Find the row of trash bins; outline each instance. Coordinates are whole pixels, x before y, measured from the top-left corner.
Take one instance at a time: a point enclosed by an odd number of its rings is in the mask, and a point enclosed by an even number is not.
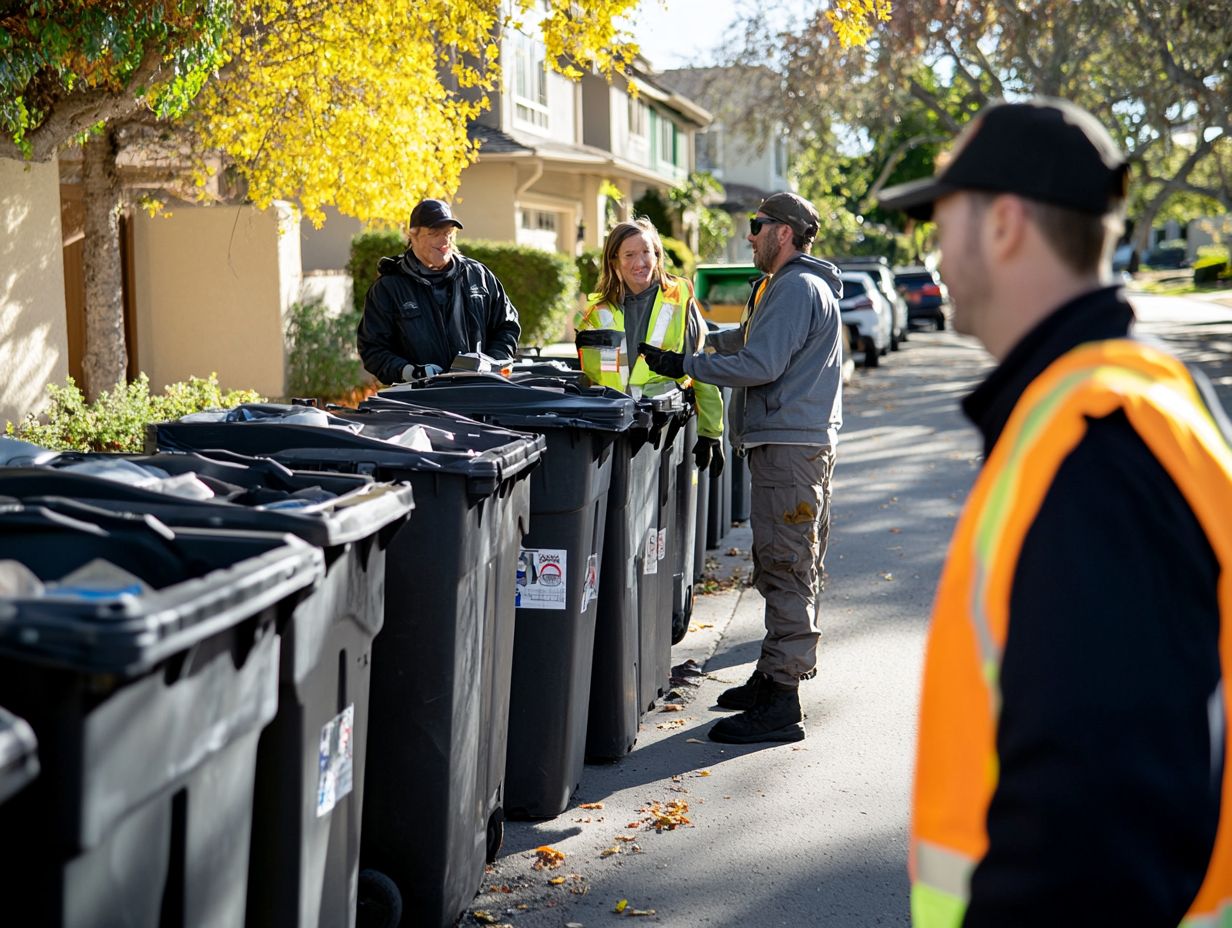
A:
[[[465,910],[501,845],[505,817],[550,818],[566,810],[587,761],[616,761],[633,748],[641,717],[668,688],[671,646],[686,632],[706,544],[716,544],[748,498],[740,476],[698,482],[691,453],[697,422],[680,390],[637,399],[592,386],[561,361],[517,363],[513,375],[450,374],[384,391],[353,409],[253,404],[149,426],[146,455],[60,454],[0,438],[0,649],[0,886],[8,923],[30,926],[322,926],[449,926]]]

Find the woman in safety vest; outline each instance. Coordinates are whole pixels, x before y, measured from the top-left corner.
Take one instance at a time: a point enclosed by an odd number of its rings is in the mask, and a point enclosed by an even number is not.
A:
[[[962,405],[984,437],[985,459],[955,532],[937,594],[924,668],[910,851],[912,921],[919,928],[1013,928],[1017,926],[1110,926],[1210,928],[1232,925],[1232,767],[1228,731],[1232,665],[1232,458],[1221,410],[1179,360],[1133,336],[1134,310],[1110,280],[1108,257],[1120,230],[1129,167],[1109,134],[1090,114],[1064,101],[1039,99],[992,105],[973,117],[937,176],[883,191],[881,206],[935,221],[957,331],[976,336],[1000,364]]]
[[[628,393],[652,393],[664,384],[677,383],[684,389],[691,386],[698,415],[698,440],[693,452],[699,469],[711,468],[711,474],[717,476],[724,465],[722,445],[723,405],[719,388],[683,377],[675,381],[652,372],[637,352],[638,343],[645,342],[669,351],[690,353],[704,346],[706,326],[688,280],[665,273],[663,245],[655,228],[645,217],[617,224],[608,235],[603,248],[603,263],[596,293],[590,294],[587,306],[575,319],[582,368],[592,382]],[[601,333],[611,336],[604,341],[581,333]]]

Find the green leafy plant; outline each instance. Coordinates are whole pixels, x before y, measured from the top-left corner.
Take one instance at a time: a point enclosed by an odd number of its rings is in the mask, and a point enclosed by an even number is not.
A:
[[[361,315],[359,310],[333,314],[321,301],[293,304],[289,311],[287,322],[287,388],[290,396],[309,397],[328,402],[345,400],[372,383],[371,377],[364,371],[356,346],[356,331]]]
[[[671,273],[692,280],[696,263],[696,259],[692,251],[686,243],[677,239],[663,236],[662,240],[667,270]]]
[[[579,293],[586,295],[596,291],[602,268],[602,250],[595,248],[587,248],[577,257],[575,261],[579,277]]]
[[[64,385],[47,384],[49,403],[41,416],[29,414],[18,423],[8,422],[5,429],[7,435],[54,450],[139,452],[143,449],[145,424],[169,420],[208,409],[223,409],[249,402],[260,402],[263,397],[251,390],[222,391],[214,372],[207,378],[192,377],[188,381],[170,384],[162,394],[150,394],[148,376],[142,373],[132,382],[102,393],[95,402],[89,404],[71,376]]]

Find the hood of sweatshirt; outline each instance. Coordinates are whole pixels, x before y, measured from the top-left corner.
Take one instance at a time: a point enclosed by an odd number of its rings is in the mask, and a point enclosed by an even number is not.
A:
[[[401,255],[382,257],[378,263],[378,274],[383,275],[400,273],[410,277],[428,287],[453,279],[459,272],[461,266],[460,255],[455,254],[447,267],[439,271],[432,271],[421,264],[409,249]]]
[[[831,262],[805,254],[800,254],[795,257],[779,270],[780,274],[788,268],[796,268],[800,270],[806,270],[822,278],[828,285],[834,294],[836,300],[842,299],[843,285],[839,268]]]

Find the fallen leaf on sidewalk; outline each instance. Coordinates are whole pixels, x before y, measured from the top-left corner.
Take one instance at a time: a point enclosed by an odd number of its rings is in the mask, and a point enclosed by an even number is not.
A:
[[[706,769],[699,771],[696,775],[699,777],[709,777],[711,774],[710,770]]]
[[[896,534],[900,534],[902,530],[901,528],[893,527],[889,529],[889,533]]]
[[[600,810],[604,809],[604,803],[601,801],[596,802],[582,803],[578,808],[592,810]]]
[[[728,556],[735,557],[740,556],[743,552],[737,547],[732,547],[726,550],[726,555]]]
[[[627,916],[654,916],[657,914],[655,909],[650,909],[642,910],[638,909],[626,909],[624,913]]]
[[[883,580],[888,581],[893,581],[893,574],[890,572],[884,572],[880,574],[880,575]]]
[[[490,913],[484,910],[477,910],[472,913],[474,920],[482,924],[491,925],[496,925],[500,920]]]
[[[613,845],[603,850],[599,855],[601,859],[610,857],[619,854],[621,850],[618,845]]]
[[[557,876],[549,879],[548,884],[551,885],[562,885],[565,881],[565,876]]]
[[[634,836],[628,835],[615,835],[615,840],[623,842],[634,842],[638,839]]]
[[[532,867],[537,870],[552,869],[560,866],[564,861],[566,855],[553,847],[545,845],[535,849],[534,853],[538,856]]]
[[[616,904],[613,910],[614,913],[619,914],[624,912],[628,905],[628,899],[621,899]]]
[[[685,743],[698,744],[705,744],[706,742],[700,739],[694,738],[688,738]]]
[[[666,703],[660,707],[660,712],[679,712],[684,711],[685,707],[684,705],[675,703]]]
[[[660,730],[673,730],[681,728],[687,724],[687,720],[683,719],[673,719],[657,724],[656,728]]]

